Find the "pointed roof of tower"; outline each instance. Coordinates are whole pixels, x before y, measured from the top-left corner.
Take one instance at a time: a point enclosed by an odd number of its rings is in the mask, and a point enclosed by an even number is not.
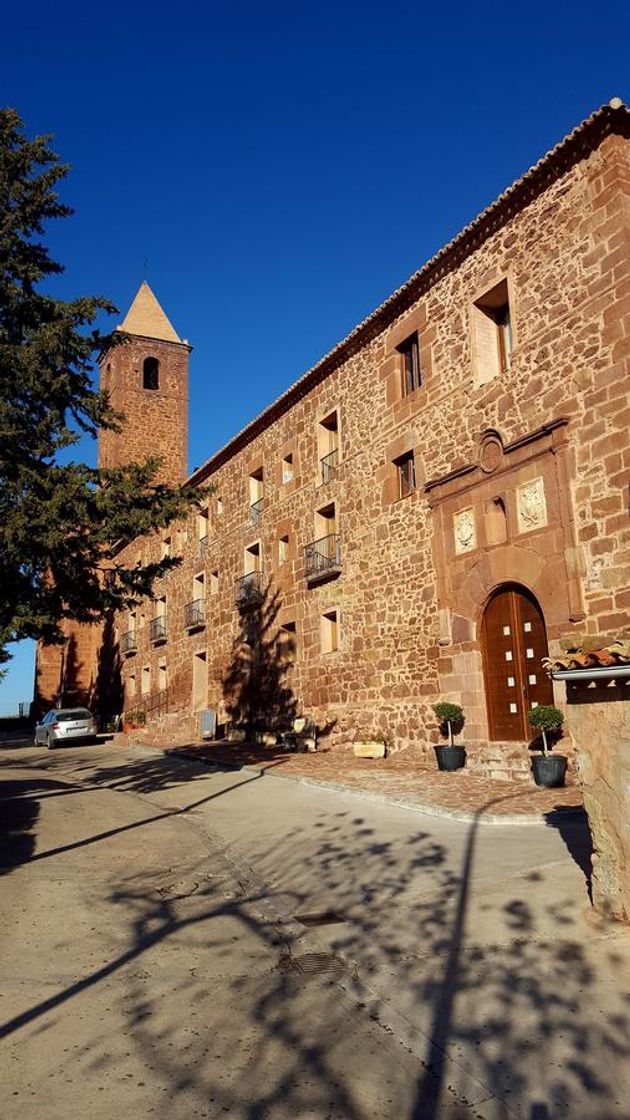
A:
[[[122,330],[130,334],[143,336],[149,338],[178,343],[182,341],[177,334],[147,282],[143,281],[132,303],[122,324]]]

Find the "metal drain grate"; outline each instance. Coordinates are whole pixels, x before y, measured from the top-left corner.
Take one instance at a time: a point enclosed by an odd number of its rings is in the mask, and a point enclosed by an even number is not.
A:
[[[295,915],[295,920],[308,927],[312,927],[345,923],[346,919],[345,917],[332,910],[327,910],[308,914]]]
[[[323,952],[313,952],[295,956],[287,956],[281,963],[282,968],[303,974],[336,973],[347,972],[347,966],[344,960],[336,954]]]

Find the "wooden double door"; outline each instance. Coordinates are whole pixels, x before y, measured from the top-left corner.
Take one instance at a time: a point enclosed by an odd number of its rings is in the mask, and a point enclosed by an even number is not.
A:
[[[532,738],[532,730],[527,720],[527,712],[537,705],[553,704],[552,683],[542,667],[541,660],[548,655],[545,622],[538,603],[525,589],[516,585],[508,585],[496,592],[489,601],[484,614],[482,626],[482,647],[490,739],[496,741],[528,740]]]

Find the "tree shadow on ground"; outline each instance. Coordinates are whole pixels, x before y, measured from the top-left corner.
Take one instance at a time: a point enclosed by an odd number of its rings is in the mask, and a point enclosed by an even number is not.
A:
[[[595,953],[584,934],[572,888],[542,891],[547,869],[513,875],[509,891],[475,878],[482,813],[461,842],[440,840],[440,827],[426,818],[396,826],[395,836],[372,824],[368,809],[336,811],[340,803],[334,798],[331,810],[315,812],[312,827],[287,825],[274,840],[264,840],[264,821],[253,821],[238,844],[257,864],[244,875],[236,851],[213,850],[207,873],[199,870],[188,883],[157,883],[141,873],[111,886],[110,904],[121,911],[126,947],[114,950],[104,964],[6,1025],[4,1034],[20,1028],[110,977],[117,976],[117,1001],[136,1050],[157,1079],[193,1111],[204,1107],[243,1120],[304,1116],[367,1120],[441,1120],[471,1114],[456,1107],[448,1087],[468,1091],[465,1073],[498,1099],[494,1116],[582,1120],[623,1120],[630,1053],[630,1004],[617,982],[621,962],[613,943]],[[115,1072],[116,1049],[106,1029],[89,1045],[102,1073]],[[421,1064],[417,1084],[408,1076],[411,1059],[403,1047],[392,1068],[390,1014]],[[342,966],[318,972],[300,971],[300,960],[315,949],[329,952]],[[339,921],[318,929],[316,943],[299,916],[336,912]],[[381,1024],[383,1053],[369,1046],[368,1025]],[[495,828],[497,873],[502,866],[501,831]],[[166,962],[152,951],[169,952]]]
[[[51,791],[61,788],[63,784],[52,780],[33,777],[26,779],[5,779],[0,782],[0,874],[6,874],[31,859],[35,849],[36,841],[35,827],[40,813],[39,801]]]

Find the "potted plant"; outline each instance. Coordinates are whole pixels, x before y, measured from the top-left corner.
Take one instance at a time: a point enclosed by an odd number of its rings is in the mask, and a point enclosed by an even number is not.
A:
[[[355,757],[372,759],[385,758],[387,753],[387,744],[385,739],[379,731],[371,732],[364,734],[360,733],[353,741],[353,752]]]
[[[440,702],[432,707],[439,722],[441,734],[448,739],[448,745],[437,744],[435,750],[439,770],[448,771],[453,771],[465,766],[466,752],[463,744],[455,745],[453,741],[453,734],[459,733],[463,728],[465,721],[463,710],[459,705],[448,702]]]
[[[542,754],[532,756],[532,769],[536,785],[550,788],[563,786],[567,767],[567,757],[563,755],[550,755],[547,738],[547,732],[557,732],[562,728],[563,720],[563,713],[553,705],[540,705],[527,712],[527,718],[532,727],[541,731],[542,735]]]

